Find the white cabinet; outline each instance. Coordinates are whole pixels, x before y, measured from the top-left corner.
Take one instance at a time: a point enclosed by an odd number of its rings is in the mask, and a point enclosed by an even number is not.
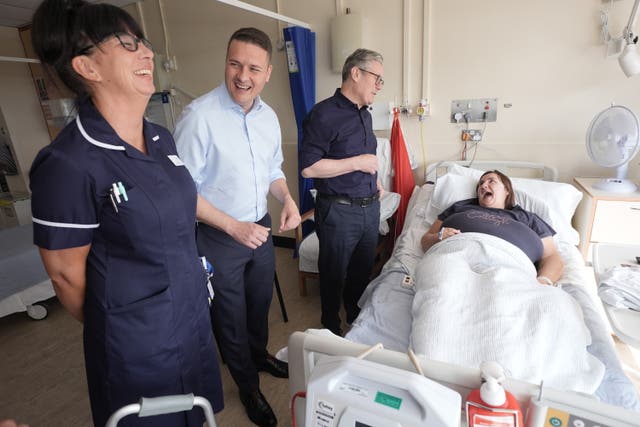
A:
[[[602,179],[599,178],[574,178],[577,187],[585,194],[576,211],[574,218],[574,225],[580,234],[581,239],[579,248],[586,260],[591,258],[591,245],[596,242],[628,244],[637,244],[640,240],[640,190],[632,193],[612,193],[595,189],[593,185]]]

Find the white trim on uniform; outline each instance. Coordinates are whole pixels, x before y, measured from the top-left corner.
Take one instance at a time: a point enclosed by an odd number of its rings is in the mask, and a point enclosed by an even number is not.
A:
[[[76,123],[79,130],[86,140],[94,145],[107,149],[124,151],[126,147],[104,143],[96,140],[89,136],[83,127],[80,120],[79,115],[76,118]]]
[[[55,222],[47,221],[32,217],[33,222],[43,225],[47,226],[64,228],[87,229],[98,228],[101,224],[83,224],[67,223]]]

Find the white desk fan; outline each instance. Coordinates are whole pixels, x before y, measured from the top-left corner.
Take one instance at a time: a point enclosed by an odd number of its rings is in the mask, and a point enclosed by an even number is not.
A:
[[[636,184],[626,178],[628,171],[628,164],[640,149],[640,123],[637,116],[629,109],[623,106],[612,106],[598,113],[591,122],[586,135],[586,145],[589,156],[597,164],[604,167],[616,168],[616,177],[605,179],[595,184],[594,187],[604,191],[621,193],[634,192],[637,188]]]

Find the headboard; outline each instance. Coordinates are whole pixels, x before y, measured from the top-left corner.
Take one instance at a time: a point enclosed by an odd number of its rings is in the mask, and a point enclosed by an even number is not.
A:
[[[454,164],[466,167],[471,167],[482,170],[499,170],[509,176],[528,178],[541,179],[547,181],[557,181],[558,174],[556,168],[533,162],[494,160],[477,160],[473,161],[444,161],[428,164],[426,169],[425,176],[426,182],[436,182],[437,178],[445,174],[450,166]]]

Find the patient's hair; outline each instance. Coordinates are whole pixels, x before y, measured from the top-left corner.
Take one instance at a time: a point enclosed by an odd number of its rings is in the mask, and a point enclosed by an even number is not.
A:
[[[250,27],[239,29],[233,33],[229,40],[227,47],[227,54],[232,41],[235,40],[255,45],[261,48],[267,52],[268,56],[269,62],[271,61],[272,49],[272,44],[268,35],[262,31],[256,28]]]
[[[505,209],[512,209],[515,205],[515,196],[512,183],[509,177],[503,173],[497,170],[491,170],[483,173],[479,179],[476,188],[476,194],[480,184],[482,178],[487,175],[493,173],[498,176],[505,187],[508,193],[505,202]]]
[[[344,82],[349,78],[352,68],[355,67],[367,69],[368,63],[372,61],[376,61],[383,65],[383,59],[382,55],[374,51],[360,48],[353,52],[345,61],[342,71],[342,82]]]

